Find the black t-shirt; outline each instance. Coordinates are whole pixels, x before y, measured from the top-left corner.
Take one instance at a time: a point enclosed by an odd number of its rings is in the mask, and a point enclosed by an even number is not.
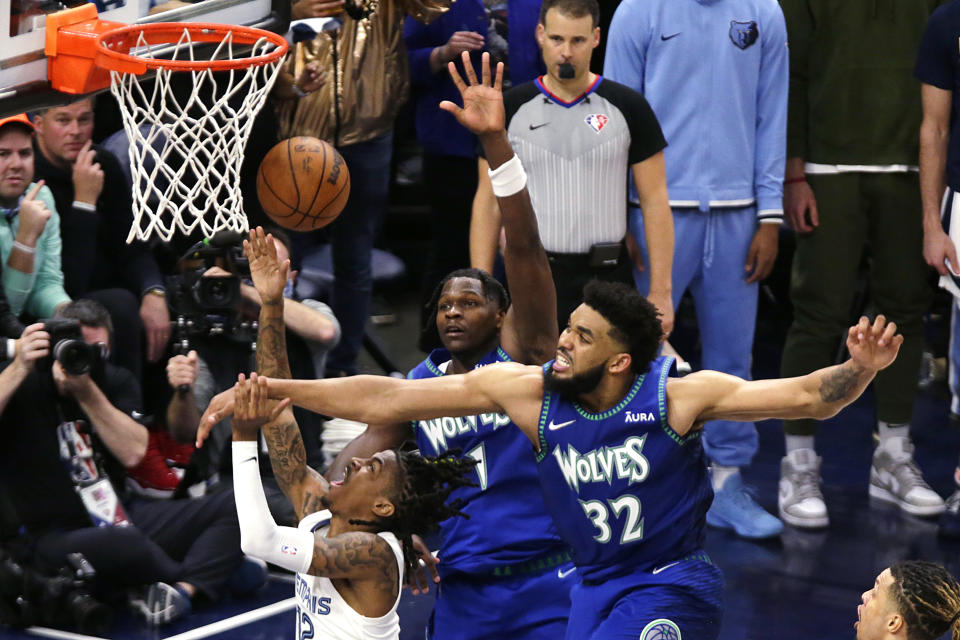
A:
[[[960,190],[960,134],[956,127],[960,114],[960,101],[955,93],[960,87],[960,47],[957,42],[960,37],[960,2],[951,2],[939,8],[931,15],[919,49],[914,75],[922,82],[953,93],[952,106],[950,121],[950,135],[946,167],[948,185],[955,190]]]
[[[68,529],[91,526],[91,520],[75,489],[66,467],[60,458],[56,428],[63,420],[85,419],[78,405],[72,398],[62,398],[58,395],[49,369],[35,368],[19,387],[0,417],[0,437],[4,443],[0,455],[0,480],[6,487],[19,517],[30,532],[35,534],[57,528]],[[114,407],[129,415],[140,409],[140,386],[133,374],[107,362],[99,387]],[[123,488],[124,469],[95,433],[92,438],[94,448],[119,495]]]

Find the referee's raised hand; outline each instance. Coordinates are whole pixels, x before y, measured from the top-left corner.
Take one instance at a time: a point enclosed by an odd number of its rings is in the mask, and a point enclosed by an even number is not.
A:
[[[462,125],[478,136],[488,133],[503,131],[505,124],[505,114],[502,95],[503,62],[497,64],[495,76],[491,82],[489,53],[483,52],[481,63],[481,79],[479,83],[468,53],[466,50],[462,54],[462,65],[469,84],[465,83],[458,71],[454,62],[448,62],[448,69],[452,80],[462,96],[463,108],[450,101],[441,101],[440,108],[453,114]]]

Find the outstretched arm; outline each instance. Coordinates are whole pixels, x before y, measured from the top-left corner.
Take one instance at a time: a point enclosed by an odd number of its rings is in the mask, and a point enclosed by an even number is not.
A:
[[[504,260],[513,303],[508,312],[501,335],[501,345],[517,361],[530,364],[539,364],[548,360],[555,350],[557,337],[556,294],[548,260],[540,240],[536,217],[526,187],[526,175],[507,138],[502,90],[503,64],[498,63],[495,75],[491,80],[489,54],[483,53],[481,65],[482,75],[479,83],[467,52],[462,55],[467,83],[461,78],[453,62],[447,66],[452,79],[462,96],[463,109],[448,101],[441,102],[441,108],[453,114],[462,125],[478,136],[484,150],[505,233]]]
[[[270,513],[262,487],[257,458],[257,435],[261,426],[277,420],[287,410],[288,400],[271,406],[266,400],[266,388],[254,378],[248,381],[241,378],[235,387],[236,411],[233,421],[233,462],[236,503],[241,534],[241,547],[244,553],[297,572],[336,578],[376,580],[377,587],[390,590],[394,598],[399,588],[399,574],[394,555],[385,540],[371,533],[357,532],[327,538],[294,528],[277,526]]]
[[[316,380],[296,380],[268,379],[268,391],[271,398],[290,398],[294,404],[315,412],[375,424],[494,412],[507,413],[533,442],[537,443],[537,424],[542,396],[542,372],[540,367],[519,365],[515,363],[499,363],[480,368],[466,374],[418,380],[404,380],[383,376],[355,376],[347,378]],[[233,392],[218,397],[205,412],[198,430],[198,440],[204,440],[211,427],[234,412]]]
[[[257,371],[263,376],[290,378],[290,374],[285,338],[283,289],[286,283],[289,261],[279,262],[273,237],[258,227],[244,243],[244,249],[249,261],[252,280],[261,300],[257,349]],[[319,498],[327,492],[328,484],[320,474],[306,464],[306,453],[299,427],[291,410],[286,410],[279,418],[264,425],[263,430],[273,470],[279,486],[292,503],[298,519],[319,509]]]
[[[847,343],[851,357],[847,362],[815,371],[805,376],[783,379],[750,381],[713,371],[701,371],[679,379],[671,379],[667,386],[668,422],[681,435],[711,419],[750,421],[777,418],[788,419],[803,418],[828,419],[861,395],[878,371],[893,363],[904,337],[898,334],[894,323],[887,323],[881,314],[872,325],[866,317],[849,329]]]

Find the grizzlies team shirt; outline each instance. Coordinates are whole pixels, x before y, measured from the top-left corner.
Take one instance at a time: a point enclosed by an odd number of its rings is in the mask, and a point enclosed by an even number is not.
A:
[[[397,563],[400,589],[391,610],[382,616],[375,618],[363,616],[351,607],[342,597],[328,577],[297,573],[295,577],[295,595],[297,603],[296,638],[300,640],[316,639],[359,640],[398,640],[400,631],[397,610],[404,582],[404,560],[401,544],[392,532],[381,532],[377,534],[387,542],[394,554]],[[299,529],[319,534],[326,537],[331,517],[329,509],[306,515],[298,525]]]
[[[544,86],[542,78],[517,86],[504,94],[508,138],[528,176],[527,186],[537,219],[543,246],[548,252],[584,254],[596,243],[620,242],[627,232],[627,169],[661,151],[666,145],[656,117],[644,97],[630,88],[599,76],[587,91],[571,102],[562,101]]]
[[[702,548],[706,512],[713,498],[698,430],[681,437],[667,424],[666,383],[674,359],[664,356],[655,360],[646,374],[637,376],[627,395],[614,407],[597,415],[559,394],[545,390],[539,422],[540,451],[537,456],[540,481],[545,503],[562,537],[571,547],[580,577],[586,581],[600,581],[636,571],[648,571],[693,554]]]
[[[463,455],[477,459],[474,481],[478,486],[456,488],[448,500],[464,502],[460,509],[470,518],[454,517],[440,523],[442,538],[439,572],[490,573],[506,566],[534,560],[553,550],[563,553],[567,552],[541,499],[535,454],[527,438],[505,414],[490,413],[464,417],[448,417],[413,422],[419,450],[425,455],[439,455],[451,449],[460,449]],[[438,348],[409,373],[408,378],[419,379],[443,376],[450,358],[449,352]],[[512,360],[502,349],[498,348],[483,357],[476,367]]]

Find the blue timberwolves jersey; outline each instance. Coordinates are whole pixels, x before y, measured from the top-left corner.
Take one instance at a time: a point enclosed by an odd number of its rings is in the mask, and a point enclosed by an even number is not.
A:
[[[707,473],[698,430],[681,437],[667,425],[666,381],[674,359],[662,356],[653,362],[647,374],[638,376],[622,402],[600,414],[590,413],[575,402],[556,393],[545,391],[539,421],[540,452],[537,456],[541,487],[547,507],[562,537],[571,547],[581,579],[602,580],[636,570],[644,571],[684,557],[701,548],[704,536],[705,516],[713,495]]]
[[[462,509],[470,518],[449,518],[440,524],[443,539],[440,570],[449,572],[486,573],[504,565],[525,562],[563,545],[544,506],[539,487],[535,454],[529,440],[506,415],[492,413],[473,416],[416,421],[414,425],[419,450],[426,455],[436,455],[458,447],[463,454],[477,460],[474,480],[479,487],[461,487],[452,492],[450,498],[464,501]],[[419,379],[445,375],[444,364],[450,360],[449,352],[438,348],[409,373],[408,378]],[[504,351],[499,348],[482,357],[477,367],[511,360]]]

